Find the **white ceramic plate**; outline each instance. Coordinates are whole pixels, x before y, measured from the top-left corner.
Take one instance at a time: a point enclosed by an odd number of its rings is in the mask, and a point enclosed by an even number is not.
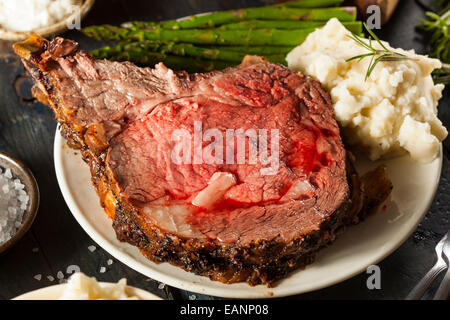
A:
[[[66,284],[61,284],[47,287],[32,291],[21,295],[12,300],[58,300],[61,296],[65,288]],[[142,300],[162,300],[161,298],[153,294],[141,289],[129,286],[127,286],[126,291],[129,296],[135,296]],[[103,288],[107,288],[116,284],[112,283],[100,282],[99,285]]]
[[[430,207],[439,182],[442,162],[442,146],[439,158],[428,164],[420,164],[410,161],[408,157],[399,158],[386,161],[389,176],[395,186],[386,208],[357,226],[352,226],[332,245],[320,251],[314,263],[301,270],[295,272],[272,288],[261,286],[252,287],[243,283],[228,285],[213,281],[205,277],[198,276],[166,263],[156,264],[143,257],[135,247],[118,241],[110,221],[99,204],[99,200],[90,182],[90,175],[88,167],[82,160],[80,155],[66,146],[58,130],[55,137],[54,150],[55,166],[58,182],[64,197],[75,218],[88,234],[103,248],[120,261],[144,275],[178,288],[203,294],[234,298],[248,298],[281,297],[316,290],[338,283],[364,271],[367,267],[380,261],[401,245],[415,229]],[[377,163],[359,162],[356,167],[361,174]]]

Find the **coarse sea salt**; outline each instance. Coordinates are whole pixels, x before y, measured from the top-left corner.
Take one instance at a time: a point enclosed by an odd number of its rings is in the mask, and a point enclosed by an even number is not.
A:
[[[22,225],[25,213],[28,206],[29,196],[25,190],[25,186],[19,178],[15,177],[10,168],[0,168],[0,245],[10,240]]]

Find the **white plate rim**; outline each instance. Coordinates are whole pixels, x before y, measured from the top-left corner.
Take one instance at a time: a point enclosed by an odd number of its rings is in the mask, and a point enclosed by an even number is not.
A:
[[[115,246],[101,235],[95,229],[84,216],[69,189],[69,185],[65,176],[61,160],[64,154],[63,147],[68,148],[65,144],[64,139],[57,128],[54,143],[54,153],[55,169],[58,183],[64,198],[70,210],[75,218],[88,235],[98,244],[115,258],[136,271],[149,277],[177,288],[203,294],[227,298],[272,298],[289,296],[313,291],[328,287],[349,279],[364,271],[371,265],[376,264],[388,256],[403,244],[415,230],[428,211],[432,204],[439,184],[442,167],[443,158],[442,143],[440,147],[438,162],[437,177],[430,196],[421,214],[417,216],[414,222],[408,230],[400,237],[393,242],[383,251],[373,257],[369,263],[362,264],[350,271],[335,277],[334,280],[311,283],[294,290],[286,290],[281,293],[263,292],[256,291],[249,293],[237,294],[232,290],[223,290],[223,288],[212,286],[206,286],[199,283],[183,281],[167,275],[136,260],[132,259],[119,248]]]
[[[64,284],[59,284],[45,287],[28,292],[22,294],[12,299],[13,300],[55,300],[59,298],[58,293],[64,289],[67,284],[63,283]],[[131,286],[126,285],[127,294],[131,295],[136,296],[142,300],[164,300],[156,295],[145,290]],[[106,288],[111,287],[115,285],[115,283],[103,282],[99,282],[100,287]]]

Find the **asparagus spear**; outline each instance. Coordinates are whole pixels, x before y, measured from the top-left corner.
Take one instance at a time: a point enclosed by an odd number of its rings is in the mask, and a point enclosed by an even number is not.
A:
[[[91,53],[96,57],[100,59],[105,58],[118,61],[130,61],[143,66],[152,66],[162,61],[167,66],[175,70],[184,70],[190,72],[203,72],[221,69],[235,65],[236,62],[213,60],[205,60],[188,57],[169,55],[157,52],[150,52],[138,46],[134,47],[133,50],[123,51],[119,48],[107,46],[101,49],[93,50]]]
[[[340,5],[342,4],[343,0],[303,0],[301,1],[291,1],[282,3],[277,6],[281,6],[294,7],[301,8],[313,8],[326,7],[330,7]]]
[[[268,28],[283,29],[294,29],[315,28],[323,26],[327,22],[317,21],[294,21],[286,20],[288,21],[272,20],[248,20],[239,22],[226,24],[222,25],[218,28],[225,30],[234,30],[251,29],[249,28],[258,29]]]
[[[233,51],[244,52],[248,54],[262,55],[263,56],[267,55],[282,54],[286,54],[290,52],[294,47],[292,46],[225,46],[227,47],[221,46],[208,46],[208,48],[215,49],[220,49],[225,48],[229,51]]]
[[[135,62],[140,55],[145,55],[147,52],[165,54],[169,54],[179,56],[187,56],[210,60],[219,60],[240,63],[245,56],[245,55],[250,54],[244,50],[239,52],[237,51],[227,50],[227,47],[215,48],[207,48],[197,47],[191,44],[163,43],[147,41],[143,41],[139,42],[123,42],[114,47],[107,46],[99,49],[93,50],[92,53],[95,57],[119,60],[119,57],[123,57],[125,53],[132,56]],[[285,58],[285,54],[281,53],[265,55],[268,60],[278,63],[286,64]],[[259,56],[264,54],[258,52]]]
[[[301,0],[299,1],[291,1],[271,6],[266,6],[265,8],[281,7],[298,8],[307,8],[311,9],[324,8],[340,5],[342,4],[343,0]],[[154,22],[129,21],[121,25],[127,27],[135,26],[140,28],[145,27],[155,27],[162,24],[160,23]],[[172,24],[171,28],[177,29],[182,28],[182,25],[178,25],[176,22],[180,20],[170,20],[162,23],[171,23]],[[203,26],[204,27],[212,27],[219,25],[212,22]],[[197,25],[189,27],[192,28],[196,28],[203,27],[197,24]],[[241,10],[229,10],[229,11],[232,16],[232,11],[236,12]],[[257,8],[251,8],[254,9],[259,9]],[[241,9],[246,10],[248,9]]]
[[[342,7],[320,8],[308,8],[290,7],[283,5],[271,6],[231,10],[192,16],[186,19],[172,20],[159,23],[151,22],[132,22],[124,24],[126,27],[143,28],[155,28],[159,27],[165,29],[183,29],[204,28],[215,27],[224,24],[254,19],[271,20],[278,20],[327,21],[333,17],[337,18],[341,21],[356,21],[356,7]]]
[[[85,35],[100,40],[126,40],[133,39],[139,41],[147,40],[158,41],[164,41],[183,42],[196,44],[219,45],[258,46],[270,45],[271,46],[295,46],[301,43],[306,39],[307,35],[316,30],[313,28],[285,30],[271,29],[230,30],[209,29],[171,30],[160,29],[146,30],[138,30],[115,27],[115,26],[104,25],[102,26],[93,26],[85,28],[82,30]]]
[[[270,28],[277,29],[295,29],[314,28],[318,28],[324,26],[327,22],[311,21],[288,21],[266,20],[246,20],[248,21],[236,22],[238,23],[225,24],[219,27],[220,29],[227,30],[240,30],[253,28],[254,29]],[[343,25],[349,30],[354,33],[358,34],[362,32],[362,23],[359,21],[355,21],[353,22],[343,22]]]

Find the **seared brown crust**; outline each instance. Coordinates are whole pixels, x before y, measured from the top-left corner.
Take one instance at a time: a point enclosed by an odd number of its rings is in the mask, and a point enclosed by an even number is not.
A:
[[[58,83],[51,75],[43,72],[48,61],[39,61],[35,53],[41,54],[44,49],[38,46],[47,42],[40,41],[35,49],[26,56],[20,52],[25,59],[24,63],[39,86],[32,91],[44,102],[48,102],[61,126],[61,131],[71,148],[79,149],[85,162],[89,165],[92,176],[92,182],[100,198],[100,202],[109,217],[113,219],[113,226],[119,240],[128,242],[138,247],[145,256],[158,263],[167,262],[181,267],[186,270],[224,283],[247,282],[252,285],[263,284],[272,285],[275,281],[284,277],[293,270],[303,267],[313,261],[315,252],[320,248],[334,241],[337,235],[343,232],[346,226],[359,221],[363,199],[361,182],[349,160],[347,164],[347,176],[351,192],[348,200],[338,210],[323,221],[321,228],[303,237],[298,237],[287,243],[279,241],[254,241],[248,245],[236,243],[220,243],[207,239],[187,239],[168,233],[145,221],[141,211],[128,201],[127,197],[123,196],[120,189],[105,166],[106,148],[105,139],[100,130],[90,127],[77,126],[72,120],[70,112],[60,103]],[[369,194],[365,196],[370,207],[376,207],[389,195],[390,187],[382,177],[383,183],[379,184],[379,192],[374,196]],[[62,54],[70,54],[70,45],[65,45]],[[65,42],[58,40],[60,44]]]
[[[338,212],[322,224],[322,229],[309,234],[303,238],[296,238],[288,243],[272,241],[258,241],[246,246],[236,243],[218,245],[217,243],[186,239],[160,232],[158,228],[148,229],[148,224],[144,223],[138,213],[120,205],[117,207],[113,225],[119,240],[128,242],[140,248],[142,253],[150,259],[157,262],[168,262],[180,266],[187,271],[206,276],[212,279],[226,283],[247,282],[252,285],[263,284],[272,285],[276,280],[284,278],[291,272],[313,262],[315,252],[320,248],[334,241],[337,236],[345,230],[345,225],[358,222],[358,203],[349,203],[345,207],[341,207]],[[353,187],[353,198],[357,201],[362,198],[358,186]],[[356,174],[352,173],[349,178],[359,185],[359,179]]]
[[[61,132],[66,139],[70,147],[80,149],[84,161],[89,164],[93,184],[109,217],[113,218],[113,227],[119,240],[129,243],[139,248],[144,255],[151,260],[158,263],[167,262],[199,275],[208,276],[210,279],[227,283],[246,282],[252,285],[264,284],[271,286],[276,281],[285,277],[291,272],[313,262],[314,256],[318,249],[333,242],[338,235],[344,232],[347,225],[358,223],[362,205],[361,181],[354,170],[350,158],[347,162],[348,176],[351,193],[350,200],[333,215],[329,221],[324,221],[322,229],[310,234],[304,238],[298,238],[288,243],[269,241],[261,241],[253,243],[249,246],[243,246],[237,243],[217,245],[217,243],[198,239],[186,239],[166,233],[155,226],[150,226],[143,218],[139,210],[127,201],[121,198],[113,191],[105,173],[100,155],[94,154],[66,123],[61,123]],[[111,207],[111,202],[116,203]],[[112,195],[113,199],[107,199]]]

